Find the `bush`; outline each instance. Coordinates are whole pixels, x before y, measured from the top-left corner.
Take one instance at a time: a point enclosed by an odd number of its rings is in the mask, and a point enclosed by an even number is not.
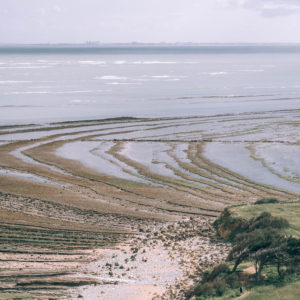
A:
[[[222,296],[225,292],[230,284],[227,284],[227,276],[231,276],[230,267],[226,264],[219,264],[209,272],[207,271],[203,273],[202,281],[195,286],[193,288],[188,294],[187,296],[191,296],[193,295],[197,296],[197,299],[205,299],[212,296]],[[229,280],[233,281],[233,277]],[[237,277],[239,276],[235,275]]]
[[[204,300],[206,296],[216,295],[216,292],[214,288],[212,283],[208,282],[205,283],[200,283],[195,286],[187,295],[187,298],[189,298],[194,295],[199,296],[203,296]]]
[[[204,283],[199,290],[199,294],[197,295],[201,295],[208,296],[213,295],[215,294],[215,290],[212,283],[206,282],[208,283]]]
[[[280,217],[276,217],[272,216],[269,212],[262,212],[258,217],[250,219],[248,223],[248,226],[247,231],[249,232],[253,231],[257,229],[264,229],[268,227],[275,229],[281,230],[289,227],[289,222],[285,219]]]
[[[215,267],[212,271],[208,277],[209,280],[213,280],[223,274],[227,274],[230,273],[230,269],[227,264],[223,264],[225,263],[221,264],[220,264]]]
[[[216,279],[214,282],[214,289],[217,296],[222,296],[225,292],[227,288],[227,287],[226,283],[224,279]]]
[[[240,279],[237,273],[231,273],[233,274],[229,274],[226,278],[226,281],[230,288],[236,288],[240,287]]]
[[[274,198],[263,198],[261,199],[256,201],[254,204],[258,205],[263,204],[275,203],[279,203],[278,199]]]

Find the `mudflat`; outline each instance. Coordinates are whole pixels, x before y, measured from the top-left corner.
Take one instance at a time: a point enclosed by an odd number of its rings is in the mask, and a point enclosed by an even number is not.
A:
[[[71,298],[102,299],[180,299],[199,274],[199,265],[202,272],[223,260],[230,250],[230,246],[217,238],[211,224],[224,208],[229,205],[252,203],[261,198],[274,197],[282,201],[300,200],[299,174],[295,169],[298,160],[299,138],[298,110],[259,112],[182,118],[126,119],[82,121],[30,126],[13,126],[0,128],[0,239],[0,298],[9,299],[16,297],[27,299]],[[282,151],[289,154],[289,160],[279,155]],[[262,179],[256,174],[264,174]]]

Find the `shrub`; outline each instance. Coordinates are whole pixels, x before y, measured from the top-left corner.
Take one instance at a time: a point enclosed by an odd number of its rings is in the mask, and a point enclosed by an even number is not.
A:
[[[215,267],[210,274],[208,278],[210,280],[212,280],[218,277],[223,274],[227,274],[230,273],[230,269],[227,264],[223,264],[225,263],[221,264],[220,264]]]
[[[216,291],[212,283],[208,282],[201,284],[200,285],[196,287],[195,291],[194,291],[196,295],[200,295],[207,296],[215,295],[216,293]]]
[[[239,274],[233,273],[231,274],[230,274],[226,277],[226,281],[230,288],[236,288],[240,287],[240,279],[238,275]]]
[[[226,264],[219,264],[209,272],[209,271],[204,272],[202,277],[202,281],[195,286],[193,288],[188,294],[188,297],[194,295],[198,297],[195,299],[205,299],[212,296],[222,296],[225,292],[228,286],[227,281],[227,277],[231,275],[229,266]]]
[[[277,203],[279,202],[278,199],[274,198],[263,198],[261,199],[256,201],[254,204],[258,205],[262,204]]]
[[[272,216],[269,212],[262,212],[258,217],[250,219],[248,223],[248,227],[247,230],[248,232],[252,231],[256,229],[263,229],[269,227],[275,229],[280,229],[278,230],[284,229],[289,227],[289,222],[285,219],[280,217],[276,217]]]
[[[217,296],[222,296],[225,292],[227,287],[226,283],[224,279],[221,279],[217,278],[214,282],[214,289]]]

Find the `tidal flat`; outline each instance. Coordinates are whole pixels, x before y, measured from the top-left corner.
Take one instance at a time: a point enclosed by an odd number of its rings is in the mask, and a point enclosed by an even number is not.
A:
[[[296,201],[300,199],[299,168],[295,167],[299,160],[299,110],[287,109],[273,111],[218,114],[192,117],[138,118],[78,121],[4,128],[0,129],[0,197],[1,201],[0,295],[8,299],[18,296],[25,299],[180,299],[184,297],[184,292],[202,272],[224,260],[230,250],[230,245],[218,239],[211,224],[226,206],[252,203],[262,198],[276,198],[282,201]]]

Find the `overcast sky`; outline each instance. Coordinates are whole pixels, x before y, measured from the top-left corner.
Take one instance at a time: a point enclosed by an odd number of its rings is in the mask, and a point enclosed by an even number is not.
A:
[[[0,43],[32,43],[83,42],[88,40],[104,42],[201,42],[205,43],[266,42],[300,42],[300,0],[0,0]]]

